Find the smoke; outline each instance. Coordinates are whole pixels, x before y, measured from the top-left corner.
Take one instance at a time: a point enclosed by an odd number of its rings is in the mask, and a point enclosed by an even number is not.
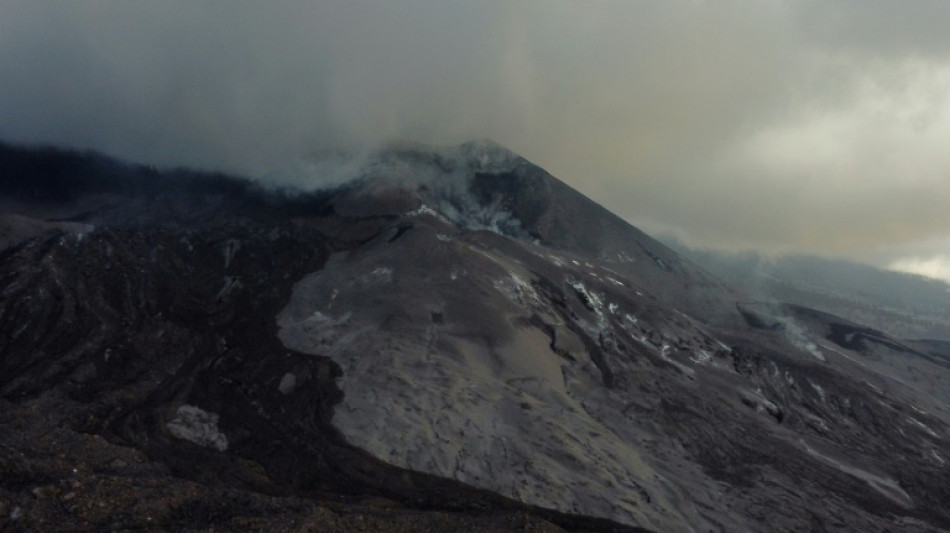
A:
[[[937,255],[926,257],[909,257],[896,260],[889,267],[893,270],[921,275],[932,278],[950,281],[950,255]]]
[[[0,140],[91,148],[142,163],[221,169],[280,183],[332,185],[352,174],[352,165],[326,154],[365,153],[396,138],[446,146],[485,136],[513,149],[648,231],[667,230],[691,243],[724,248],[817,252],[856,257],[907,242],[938,239],[950,234],[950,158],[943,147],[950,131],[950,4],[936,0],[897,4],[886,0],[708,1],[628,2],[371,0],[307,2],[89,0],[74,2],[0,0]]]
[[[296,170],[288,162],[333,150],[362,151],[397,137],[451,145],[478,136],[499,136],[522,121],[522,107],[507,92],[504,55],[508,7],[488,2],[476,9],[409,0],[398,5],[391,2],[336,3],[166,2],[4,3],[0,29],[0,124],[0,134],[6,139],[90,147],[132,159],[157,164],[182,164],[274,176]]]

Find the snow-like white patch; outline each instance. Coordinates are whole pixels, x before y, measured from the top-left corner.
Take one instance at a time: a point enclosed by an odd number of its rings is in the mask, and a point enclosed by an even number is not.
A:
[[[947,462],[939,455],[935,449],[931,448],[930,452],[936,461],[937,460],[940,465],[940,466],[944,466]]]
[[[815,415],[806,411],[802,413],[806,418],[806,422],[811,426],[819,431],[819,432],[826,433],[830,431],[830,429],[825,420]]]
[[[617,256],[617,260],[622,263],[632,263],[636,261],[636,259],[629,256],[627,253],[623,252],[619,252],[615,255]]]
[[[440,214],[425,204],[421,204],[417,209],[407,212],[404,216],[415,217],[425,215],[429,215],[437,217],[440,217]]]
[[[763,401],[762,406],[767,412],[774,413],[780,411],[777,405],[773,402],[763,397]]]
[[[765,397],[760,388],[754,391],[744,390],[739,391],[740,397],[748,404],[754,406],[756,412],[767,412],[774,415],[781,412],[777,404]]]
[[[608,305],[608,311],[612,314],[616,315],[619,308],[618,304],[610,303]]]
[[[548,255],[547,257],[555,266],[559,268],[564,268],[565,264],[562,258],[552,255]]]
[[[832,346],[827,345],[823,343],[819,344],[822,349],[830,351],[838,354],[853,362],[860,364],[862,366],[866,366],[858,361],[857,361],[851,357],[846,353]]]
[[[624,287],[625,285],[624,283],[610,276],[606,276],[606,279],[617,286]]]
[[[671,348],[669,344],[664,342],[660,348],[659,352],[660,358],[671,364],[680,370],[680,371],[689,376],[695,376],[695,371],[692,369],[672,359],[669,355]]]
[[[697,364],[705,364],[712,360],[712,356],[706,351],[701,349],[696,352],[690,357],[691,361]]]
[[[587,288],[580,280],[572,279],[567,281],[568,285],[572,287],[575,291],[585,299],[592,309],[596,316],[598,322],[593,326],[587,325],[586,329],[593,334],[598,335],[609,327],[607,320],[604,314],[604,304],[601,297]],[[582,328],[584,325],[583,320],[581,322]]]
[[[813,388],[819,396],[822,402],[825,403],[826,401],[826,394],[824,390],[821,386],[814,382],[809,379],[807,381],[809,385]]]
[[[228,446],[227,437],[218,428],[219,415],[205,411],[195,406],[189,405],[182,405],[177,409],[175,417],[165,425],[171,434],[181,439],[186,440],[203,447],[225,451]]]
[[[630,314],[625,314],[624,316],[625,320],[626,320],[635,326],[638,322],[638,318]]]
[[[778,407],[773,401],[766,398],[764,394],[762,394],[762,389],[758,387],[755,391],[755,395],[759,402],[758,410],[760,411],[765,410],[771,412],[778,412]]]
[[[568,283],[571,287],[585,298],[594,307],[595,311],[602,309],[603,303],[600,297],[587,289],[583,282],[576,280],[569,280]]]
[[[539,297],[533,287],[526,281],[514,273],[509,273],[509,277],[499,279],[494,281],[493,286],[511,300],[524,305],[539,301]]]
[[[389,267],[378,267],[367,274],[360,276],[358,283],[364,286],[380,283],[388,283],[392,281],[393,277],[393,270]]]
[[[284,374],[278,386],[278,389],[281,394],[286,395],[293,393],[296,388],[297,383],[296,376],[292,373],[288,373],[290,372]]]
[[[451,236],[441,233],[437,233],[437,239],[442,242],[450,242],[453,240]]]
[[[922,422],[912,417],[908,417],[908,421],[909,421],[918,427],[922,429],[928,434],[933,437],[937,438],[940,436],[928,426]]]
[[[380,267],[373,270],[370,274],[373,276],[389,279],[392,275],[392,269],[387,267]]]

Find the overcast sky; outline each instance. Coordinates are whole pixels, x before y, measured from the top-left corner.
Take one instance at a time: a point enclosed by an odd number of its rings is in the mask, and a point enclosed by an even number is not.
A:
[[[0,0],[0,140],[88,147],[140,162],[222,168],[253,176],[280,175],[292,160],[322,148],[371,144],[399,137],[443,145],[486,136],[506,145],[649,232],[673,234],[693,245],[772,252],[803,252],[846,257],[950,278],[950,3],[945,0],[555,1],[350,0],[337,2],[239,1],[80,1]]]

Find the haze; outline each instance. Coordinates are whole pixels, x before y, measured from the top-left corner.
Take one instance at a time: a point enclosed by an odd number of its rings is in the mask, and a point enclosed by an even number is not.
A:
[[[320,184],[322,177],[297,164],[310,155],[331,148],[365,147],[398,138],[444,145],[485,136],[506,145],[649,232],[673,235],[693,246],[838,256],[950,279],[950,30],[950,4],[942,0],[905,2],[874,0],[583,2],[533,1],[446,2],[433,0],[320,2],[106,1],[65,2],[0,0],[0,140],[91,148],[134,161],[224,169],[259,178]]]

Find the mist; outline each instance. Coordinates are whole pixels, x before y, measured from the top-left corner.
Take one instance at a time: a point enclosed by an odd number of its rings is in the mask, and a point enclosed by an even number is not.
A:
[[[509,2],[446,3],[429,0],[336,2],[0,1],[0,140],[95,149],[136,162],[225,170],[272,182],[318,186],[344,178],[315,162],[314,154],[364,152],[396,138],[446,146],[477,138],[491,138],[536,163],[646,231],[670,233],[690,245],[780,253],[816,253],[920,272],[949,273],[950,155],[944,148],[950,130],[950,6],[944,2],[831,1]]]

